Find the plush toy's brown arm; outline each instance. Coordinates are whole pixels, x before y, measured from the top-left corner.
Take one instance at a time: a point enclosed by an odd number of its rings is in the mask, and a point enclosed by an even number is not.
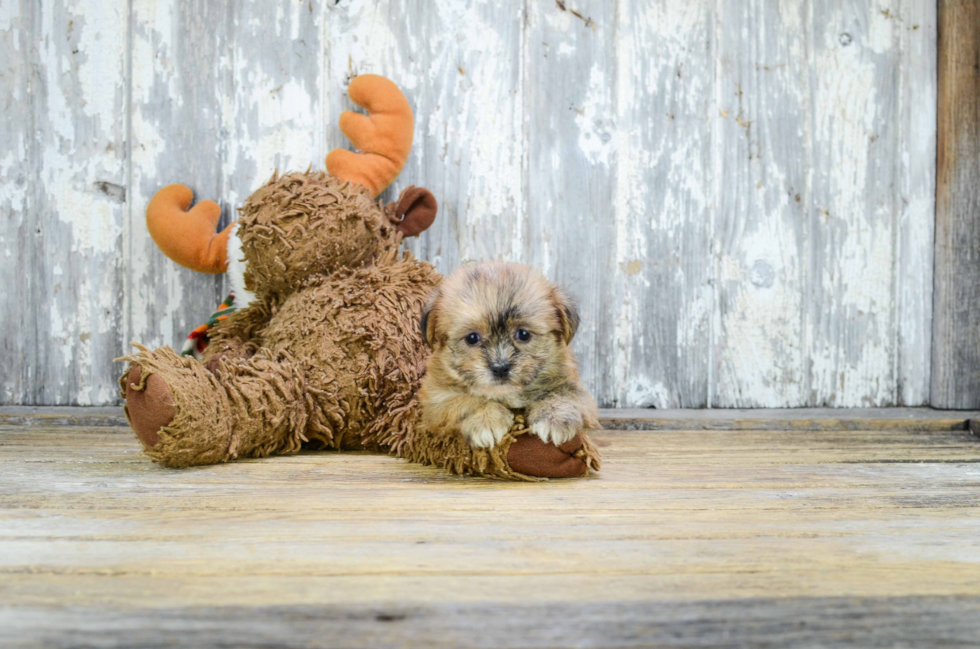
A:
[[[342,131],[362,153],[355,153],[342,149],[335,149],[328,154],[326,162],[327,170],[333,176],[364,186],[376,197],[397,177],[407,160],[413,140],[414,118],[408,101],[395,84],[386,78],[376,75],[359,75],[349,85],[348,94],[355,103],[367,109],[368,115],[346,111],[340,117],[339,124]]]
[[[220,207],[213,201],[202,201],[188,211],[193,199],[193,192],[185,185],[171,184],[158,191],[148,205],[146,216],[148,229],[153,239],[164,254],[179,264],[197,271],[214,274],[225,272],[227,267],[227,243],[232,224],[217,234],[215,230],[220,217]]]

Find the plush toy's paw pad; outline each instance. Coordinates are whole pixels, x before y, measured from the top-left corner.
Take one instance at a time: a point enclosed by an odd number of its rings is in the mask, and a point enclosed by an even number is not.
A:
[[[128,373],[126,383],[126,403],[125,410],[131,426],[143,444],[148,447],[153,447],[160,442],[159,432],[161,428],[170,424],[175,415],[174,400],[164,379],[155,374],[148,375],[144,384],[141,380],[143,368],[135,364]]]
[[[544,441],[535,434],[518,435],[508,450],[507,460],[512,470],[534,477],[558,478],[579,477],[588,473],[588,466],[584,458],[584,437],[580,432],[572,439],[558,446]]]

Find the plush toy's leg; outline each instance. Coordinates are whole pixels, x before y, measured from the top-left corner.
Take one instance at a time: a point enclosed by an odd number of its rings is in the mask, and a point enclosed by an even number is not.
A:
[[[571,440],[559,446],[544,441],[535,434],[523,433],[514,438],[507,451],[507,459],[510,469],[518,473],[535,477],[558,478],[580,477],[586,475],[590,468],[598,471],[600,463],[599,455],[595,447],[584,433],[580,433]]]
[[[260,353],[248,359],[234,358],[222,359],[214,373],[196,360],[179,356],[169,348],[150,350],[139,346],[139,353],[126,358],[131,363],[120,381],[127,416],[147,455],[164,465],[175,467],[211,464],[242,457],[257,457],[297,452],[303,441],[310,405],[302,374],[289,359],[270,360]]]
[[[544,441],[529,431],[522,416],[518,416],[510,432],[493,448],[471,448],[461,434],[447,435],[428,432],[418,421],[411,434],[410,441],[399,450],[399,454],[414,461],[441,467],[456,475],[477,475],[510,480],[534,480],[544,478],[566,478],[586,476],[590,470],[599,471],[600,457],[596,448],[583,432],[559,447]]]

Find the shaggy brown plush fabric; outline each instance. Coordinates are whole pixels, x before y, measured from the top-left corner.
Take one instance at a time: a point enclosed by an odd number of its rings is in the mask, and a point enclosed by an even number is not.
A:
[[[397,250],[403,235],[364,191],[321,172],[276,176],[247,200],[238,226],[247,265],[246,283],[259,299],[213,327],[204,363],[177,355],[167,347],[152,351],[139,345],[139,352],[124,359],[131,363],[120,382],[131,420],[150,457],[167,466],[180,467],[297,452],[301,447],[385,451],[458,474],[475,474],[515,480],[582,475],[598,465],[598,455],[587,439],[562,449],[538,441],[514,442],[527,433],[521,417],[510,435],[494,449],[471,449],[461,435],[432,435],[423,429],[416,397],[428,354],[418,324],[426,298],[442,279],[432,266]],[[168,412],[174,417],[157,431],[145,430]],[[154,397],[147,390],[147,378],[153,377]]]
[[[323,172],[276,174],[244,202],[236,228],[228,227],[222,236],[240,239],[245,271],[245,286],[257,299],[209,330],[211,342],[202,361],[176,355],[169,347],[151,350],[139,345],[119,383],[131,423],[150,458],[167,466],[182,467],[296,452],[302,448],[375,450],[444,468],[450,472],[520,480],[581,475],[598,467],[598,454],[583,435],[581,443],[555,447],[527,434],[521,418],[503,442],[493,449],[471,449],[461,435],[435,435],[423,430],[417,396],[428,353],[418,325],[426,298],[442,279],[432,266],[398,250],[404,235],[419,233],[432,223],[438,205],[427,189],[408,188],[394,205],[376,203],[367,187],[379,192],[397,173],[411,143],[411,114],[406,122],[400,92],[387,80],[370,76],[357,83],[358,103],[379,110],[377,121],[348,118],[352,133],[365,124],[404,128],[394,154],[375,131],[356,134],[374,142],[366,162],[346,151],[334,156],[338,169],[368,165],[345,180]],[[152,201],[153,236],[182,263],[213,273],[221,259],[209,253],[215,223],[211,211],[190,209],[189,189],[169,185]],[[167,231],[167,223],[188,224],[200,241],[185,241],[179,232]],[[208,220],[210,230],[192,221],[197,213]]]
[[[245,287],[274,303],[292,294],[304,280],[318,274],[326,275],[343,268],[360,268],[369,264],[377,257],[397,249],[402,237],[384,214],[382,206],[373,202],[368,194],[323,172],[277,174],[264,186],[251,195],[239,211],[239,234],[248,264]]]
[[[259,299],[213,327],[203,364],[164,348],[151,351],[141,346],[120,382],[132,422],[150,457],[168,466],[180,467],[297,452],[301,447],[385,451],[458,474],[475,474],[517,480],[581,475],[598,467],[598,454],[586,441],[563,448],[530,441],[514,444],[525,431],[522,418],[504,442],[492,449],[471,449],[461,435],[432,435],[422,429],[416,397],[428,354],[418,324],[426,298],[442,279],[432,266],[398,250],[402,235],[364,191],[321,172],[275,176],[245,202],[239,227],[247,268],[246,283]],[[144,430],[170,408],[174,418],[156,432]],[[153,377],[156,396],[151,399],[147,390],[147,378]],[[507,459],[512,450],[517,469]]]

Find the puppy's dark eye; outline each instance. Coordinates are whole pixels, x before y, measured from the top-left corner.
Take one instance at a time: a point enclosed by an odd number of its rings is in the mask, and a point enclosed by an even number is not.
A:
[[[466,343],[470,346],[474,346],[479,345],[481,341],[481,337],[479,333],[475,332],[470,332],[464,339]]]
[[[528,342],[531,338],[532,334],[528,330],[524,329],[519,329],[515,332],[514,336],[518,341],[523,342]]]

